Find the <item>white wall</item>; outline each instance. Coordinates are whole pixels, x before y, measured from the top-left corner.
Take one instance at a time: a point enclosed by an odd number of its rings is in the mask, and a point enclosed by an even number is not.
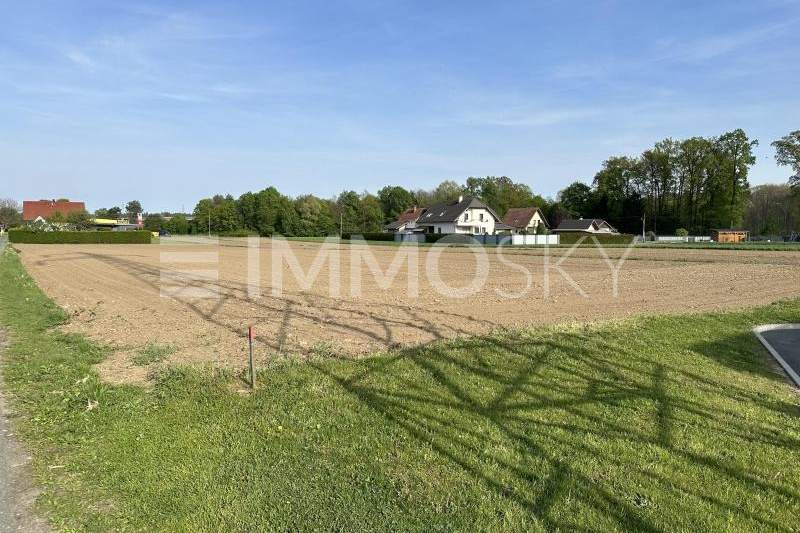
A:
[[[483,233],[492,235],[495,231],[495,220],[493,216],[487,209],[481,208],[469,208],[459,216],[456,231],[458,233]],[[482,215],[483,220],[480,219]]]

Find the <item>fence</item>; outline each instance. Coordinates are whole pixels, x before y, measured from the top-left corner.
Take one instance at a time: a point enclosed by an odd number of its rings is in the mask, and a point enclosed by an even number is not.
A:
[[[513,245],[560,245],[560,236],[557,234],[550,234],[548,235],[512,235],[511,237]]]
[[[419,233],[395,233],[394,238],[395,242],[410,242],[423,243],[426,241],[425,234]]]
[[[710,242],[711,238],[708,236],[656,236],[656,242],[682,242],[686,243],[695,242]]]

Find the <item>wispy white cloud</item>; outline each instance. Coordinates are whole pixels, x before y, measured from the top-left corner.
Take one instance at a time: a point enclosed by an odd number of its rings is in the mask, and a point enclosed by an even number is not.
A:
[[[467,113],[461,118],[464,122],[473,125],[485,125],[507,127],[535,127],[550,126],[583,120],[599,116],[603,113],[599,109],[577,108],[555,108],[551,109],[538,109],[534,110],[526,109],[514,109],[492,112],[473,112]]]
[[[85,68],[92,68],[95,66],[95,62],[85,53],[79,50],[72,49],[68,50],[64,53],[65,57],[75,64]]]
[[[661,43],[661,58],[669,60],[679,60],[693,62],[705,62],[740,50],[761,43],[779,38],[788,30],[796,25],[797,20],[787,20],[779,23],[761,26],[745,30],[713,35],[688,42],[672,40]]]

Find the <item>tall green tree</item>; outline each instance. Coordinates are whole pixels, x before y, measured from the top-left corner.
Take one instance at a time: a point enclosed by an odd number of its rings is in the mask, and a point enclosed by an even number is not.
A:
[[[297,235],[302,236],[326,236],[335,234],[338,230],[334,220],[330,202],[318,198],[312,195],[300,196],[294,201],[295,209],[298,215]]]
[[[612,157],[603,162],[602,169],[594,176],[593,185],[600,202],[605,204],[606,210],[605,218],[619,218],[625,215],[626,202],[634,196],[635,185],[634,184],[638,168],[638,161],[629,157]]]
[[[379,198],[371,194],[365,193],[361,200],[361,230],[365,233],[370,233],[381,232],[384,220],[384,216]]]
[[[713,141],[700,137],[693,137],[680,142],[675,160],[675,170],[678,176],[677,180],[680,197],[678,204],[678,210],[682,226],[687,228],[694,233],[698,233],[702,231],[700,224],[700,213],[703,206],[703,196],[706,186],[706,178],[709,166],[714,156],[714,150]]]
[[[558,200],[561,207],[572,217],[588,218],[593,216],[594,200],[594,194],[592,188],[584,182],[576,181],[569,185],[559,193]]]
[[[344,191],[338,197],[336,203],[337,214],[339,218],[338,222],[342,233],[352,233],[362,231],[362,220],[361,213],[362,209],[360,196],[354,191]]]
[[[142,207],[141,203],[137,200],[132,200],[126,204],[125,210],[128,218],[129,222],[134,223],[138,214],[142,213]]]
[[[383,214],[383,221],[386,223],[396,220],[401,213],[415,204],[415,197],[411,192],[399,186],[386,186],[379,190],[378,196]]]
[[[737,225],[742,219],[749,189],[748,177],[749,169],[756,161],[753,150],[758,144],[758,140],[750,140],[741,128],[730,132],[726,132],[717,139],[716,143],[718,154],[721,159],[720,166],[727,183],[726,183],[729,200],[729,218],[731,227]]]
[[[790,185],[800,190],[800,130],[796,130],[770,144],[776,149],[775,159],[778,164],[784,166],[789,166],[795,173],[790,179]]]
[[[143,226],[145,230],[153,232],[157,232],[163,229],[165,225],[165,221],[163,216],[159,213],[151,213],[144,217]]]
[[[66,222],[74,229],[78,231],[84,231],[88,229],[92,226],[91,216],[87,211],[83,210],[79,211],[74,211],[69,213],[65,218]]]
[[[20,208],[19,203],[12,199],[8,198],[6,199],[0,199],[0,226],[5,227],[11,227],[16,226],[22,223],[21,209]]]
[[[162,227],[164,230],[172,234],[179,235],[190,233],[190,225],[186,216],[180,213],[172,216],[169,220],[165,220]]]

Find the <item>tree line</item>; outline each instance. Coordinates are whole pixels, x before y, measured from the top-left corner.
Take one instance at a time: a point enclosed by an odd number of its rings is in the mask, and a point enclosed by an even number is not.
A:
[[[681,229],[693,234],[708,234],[710,229],[736,227],[744,223],[755,224],[757,210],[764,210],[763,201],[754,202],[748,179],[750,169],[755,163],[754,149],[758,144],[758,140],[751,140],[743,130],[737,129],[714,138],[694,137],[682,140],[664,139],[638,156],[616,156],[604,161],[600,170],[594,175],[591,186],[581,182],[571,184],[559,193],[558,201],[562,209],[561,216],[603,218],[622,231],[630,233],[642,232],[642,228],[660,234],[672,234]],[[778,164],[791,167],[796,174],[787,185],[771,191],[780,194],[784,211],[798,210],[800,183],[800,131],[796,131],[772,143]],[[761,235],[768,230],[780,235],[798,231],[797,217],[783,213],[782,224],[773,223],[778,215],[770,214],[772,225],[757,224],[746,228]],[[756,199],[760,199],[768,189],[759,189]]]
[[[553,228],[566,218],[603,218],[624,233],[640,233],[643,227],[658,234],[674,234],[680,230],[702,235],[714,228],[744,226],[754,234],[785,235],[800,231],[800,129],[772,142],[777,163],[795,172],[786,184],[750,187],[748,177],[755,160],[753,150],[759,144],[739,128],[715,137],[695,137],[679,140],[669,138],[658,142],[638,156],[612,156],[604,162],[589,184],[579,180],[566,187],[553,199],[535,194],[529,186],[505,176],[468,177],[462,184],[448,179],[431,189],[409,189],[396,185],[385,186],[375,194],[348,190],[329,200],[308,194],[292,198],[271,187],[255,192],[247,192],[237,197],[220,194],[199,200],[190,217],[182,213],[150,213],[144,217],[145,229],[175,233],[256,233],[261,235],[322,236],[344,233],[376,233],[411,206],[427,207],[437,203],[452,201],[463,195],[479,197],[502,217],[509,208],[535,206],[540,208]],[[94,215],[99,218],[128,218],[131,222],[142,209],[141,202],[134,200],[127,203],[124,210],[118,207],[96,209]],[[0,224],[11,226],[21,223],[19,203],[4,199],[0,204]],[[89,214],[71,214],[67,222],[78,227],[90,225]]]
[[[237,197],[219,194],[199,201],[193,211],[193,220],[187,230],[193,233],[235,233],[243,231],[266,235],[279,234],[289,236],[325,236],[340,233],[372,233],[382,231],[385,224],[395,220],[405,210],[414,206],[426,206],[455,200],[462,195],[478,196],[502,216],[508,208],[535,205],[550,205],[547,200],[534,194],[528,185],[517,183],[507,177],[488,176],[480,178],[470,177],[462,185],[447,179],[432,189],[411,190],[397,185],[387,185],[374,194],[348,190],[331,199],[323,199],[310,194],[292,198],[271,187],[255,192],[247,192]],[[169,232],[164,216],[152,215],[145,219],[146,226],[158,225]]]

